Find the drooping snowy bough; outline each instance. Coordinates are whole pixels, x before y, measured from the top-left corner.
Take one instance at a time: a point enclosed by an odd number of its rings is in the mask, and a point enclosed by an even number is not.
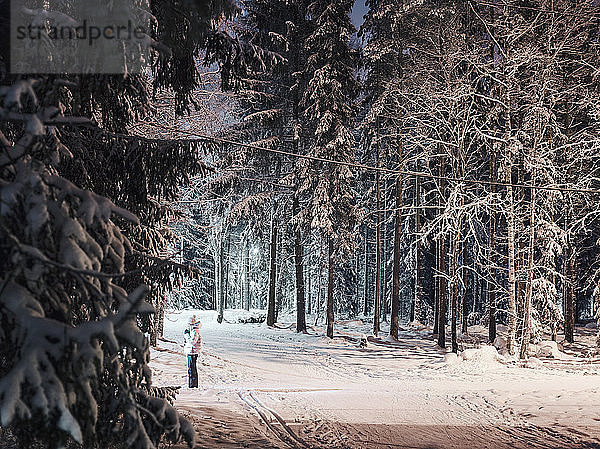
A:
[[[194,430],[169,403],[169,394],[157,394],[151,386],[148,340],[138,325],[139,318],[154,311],[144,298],[148,288],[141,286],[129,293],[118,285],[125,276],[125,259],[133,249],[119,227],[128,222],[137,223],[137,217],[103,197],[78,187],[59,175],[55,167],[61,159],[70,157],[70,152],[60,141],[62,127],[84,119],[63,116],[60,101],[54,107],[38,100],[35,89],[37,81],[29,79],[0,87],[0,119],[7,131],[0,136],[0,425],[11,430],[23,447],[30,447],[36,440],[59,448],[75,441],[86,447],[110,447],[155,448],[163,437],[174,442],[183,439],[193,446]],[[58,97],[69,94],[68,82],[56,81],[50,90]]]

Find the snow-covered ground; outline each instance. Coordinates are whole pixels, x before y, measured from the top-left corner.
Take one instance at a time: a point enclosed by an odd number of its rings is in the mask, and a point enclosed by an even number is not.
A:
[[[428,327],[402,326],[398,342],[389,339],[385,322],[379,338],[369,337],[368,348],[361,349],[357,343],[362,333],[371,335],[370,325],[357,320],[336,323],[336,339],[327,339],[321,326],[310,327],[308,335],[297,334],[291,322],[278,322],[279,328],[269,328],[263,324],[240,324],[236,322],[241,312],[229,311],[225,313],[226,322],[218,324],[213,311],[183,311],[166,313],[164,339],[151,353],[155,384],[183,386],[175,405],[195,418],[195,423],[218,421],[227,429],[233,416],[247,418],[248,435],[241,428],[220,434],[203,447],[218,447],[218,438],[250,438],[252,432],[265,439],[254,447],[286,447],[364,447],[445,447],[531,447],[529,440],[537,441],[538,447],[600,447],[600,358],[594,357],[534,358],[525,363],[503,359],[494,348],[477,344],[479,328],[475,326],[464,340],[477,349],[468,349],[457,358],[436,347]],[[187,389],[185,361],[182,351],[183,331],[190,316],[195,313],[201,318],[204,347],[199,362],[200,389]],[[233,441],[231,447],[242,441]]]

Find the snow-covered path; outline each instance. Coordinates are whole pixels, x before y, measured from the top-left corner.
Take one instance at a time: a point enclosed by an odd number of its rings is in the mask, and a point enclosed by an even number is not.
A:
[[[309,335],[296,334],[293,328],[271,329],[261,324],[217,324],[215,312],[197,312],[203,323],[204,352],[199,364],[200,390],[186,388],[185,360],[181,352],[182,332],[192,311],[167,313],[165,325],[165,341],[152,353],[155,384],[184,386],[175,405],[197,416],[209,409],[244,416],[261,435],[276,446],[362,447],[359,440],[386,447],[432,447],[462,447],[469,441],[476,447],[516,447],[515,441],[544,438],[551,447],[600,447],[600,363],[571,362],[560,368],[551,363],[530,368],[482,359],[453,364],[444,362],[444,353],[437,351],[428,331],[407,327],[402,328],[399,342],[371,338],[367,349],[360,349],[354,340],[369,329],[357,320],[336,325],[336,339],[330,340],[323,336],[321,328],[312,328]]]

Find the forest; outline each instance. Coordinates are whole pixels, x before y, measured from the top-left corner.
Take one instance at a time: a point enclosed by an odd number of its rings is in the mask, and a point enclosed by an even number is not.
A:
[[[546,441],[539,447],[592,448],[600,444],[600,417],[593,411],[598,398],[600,271],[600,118],[600,3],[596,0],[284,0],[89,0],[15,0],[0,2],[0,21],[6,30],[0,44],[0,448],[23,448],[291,447],[298,448],[420,447],[528,447],[530,441]],[[204,325],[199,367],[202,401],[186,383],[183,320]],[[111,30],[124,29],[138,23],[136,39],[114,39]],[[27,26],[46,32],[43,39],[22,33]],[[68,40],[57,39],[56,29],[73,30]]]
[[[590,3],[555,5],[556,11],[532,4],[488,5],[476,2],[398,6],[395,2],[371,4],[355,41],[348,41],[353,26],[346,18],[352,5],[346,5],[343,14],[331,5],[331,23],[306,23],[293,39],[285,34],[292,14],[285,3],[249,3],[245,25],[259,29],[253,39],[290,60],[289,65],[252,79],[230,99],[231,105],[222,127],[212,135],[221,149],[209,157],[215,171],[194,181],[177,204],[188,219],[175,223],[182,258],[202,272],[169,297],[170,305],[217,309],[221,318],[224,308],[265,308],[267,324],[275,322],[278,310],[296,310],[296,331],[306,332],[306,313],[328,323],[330,338],[335,316],[370,318],[376,336],[382,321],[391,321],[390,335],[396,338],[400,321],[432,323],[440,346],[445,348],[448,325],[452,351],[458,351],[457,335],[473,323],[488,326],[490,343],[496,338],[496,323],[506,324],[508,350],[524,359],[529,342],[560,333],[571,343],[575,324],[593,321],[598,279],[598,223],[594,205],[598,196],[596,120],[597,100],[597,9]],[[202,132],[179,130],[180,137],[207,138]],[[273,42],[273,36],[286,36],[284,43]]]

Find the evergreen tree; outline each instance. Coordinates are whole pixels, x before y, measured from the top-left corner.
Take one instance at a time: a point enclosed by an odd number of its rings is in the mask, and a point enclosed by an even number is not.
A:
[[[307,66],[305,70],[308,85],[302,101],[307,132],[314,137],[306,141],[306,153],[309,157],[330,159],[351,163],[354,159],[354,137],[351,128],[356,109],[354,102],[357,94],[358,84],[355,77],[356,54],[349,48],[349,39],[353,29],[349,16],[353,2],[345,0],[317,0],[309,5],[308,12],[315,24],[315,29],[306,41]],[[321,231],[324,238],[328,241],[329,263],[327,313],[327,335],[333,338],[333,297],[335,264],[344,261],[354,250],[354,232],[359,214],[354,204],[353,175],[349,166],[305,159],[298,162],[299,193],[304,201],[297,219]]]
[[[160,228],[169,213],[160,201],[173,199],[189,174],[202,173],[200,142],[143,138],[128,135],[127,126],[149,112],[152,84],[144,75],[78,75],[25,77],[2,73],[0,92],[0,152],[1,238],[0,311],[2,348],[0,352],[0,398],[2,427],[10,428],[24,448],[40,440],[59,447],[72,440],[88,447],[116,447],[155,448],[164,436],[173,443],[183,438],[192,447],[194,430],[170,405],[175,389],[161,391],[151,386],[149,346],[143,332],[151,330],[149,315],[160,310],[143,301],[148,292],[153,303],[170,282],[178,264],[158,258],[168,243]],[[226,0],[205,5],[195,2],[150,1],[157,25],[152,36],[161,49],[172,47],[156,59],[152,81],[156,89],[171,89],[177,93],[177,112],[188,111],[198,79],[195,57],[204,50],[207,62],[218,62],[222,69],[224,86],[232,86],[250,65],[261,67],[260,51],[220,31],[218,22],[237,13],[234,3]],[[7,66],[9,46],[2,46],[2,68]],[[52,5],[44,3],[36,13],[43,16]]]

